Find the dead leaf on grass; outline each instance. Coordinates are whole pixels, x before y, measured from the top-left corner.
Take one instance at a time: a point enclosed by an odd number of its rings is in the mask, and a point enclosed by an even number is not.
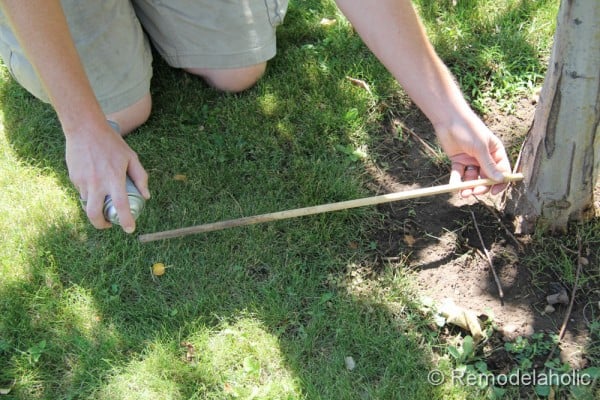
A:
[[[183,355],[183,360],[189,363],[193,363],[195,360],[195,349],[193,344],[189,342],[183,341],[185,342],[181,342],[181,346],[186,348],[186,352],[184,356]]]
[[[451,299],[446,299],[439,308],[439,313],[446,319],[446,323],[455,325],[471,333],[471,335],[476,342],[480,341],[485,337],[481,327],[481,324],[475,312],[468,310],[456,305]]]
[[[187,177],[186,175],[182,174],[175,174],[173,177],[173,179],[177,181],[186,182],[188,178]]]
[[[323,26],[331,26],[335,24],[336,22],[336,20],[334,19],[322,18],[320,22],[320,25]]]
[[[369,85],[363,80],[358,79],[347,76],[346,78],[353,84],[365,90],[371,95],[372,95],[372,92]]]
[[[413,247],[416,241],[416,240],[412,235],[408,234],[407,234],[405,235],[404,236],[404,241],[409,247]]]
[[[229,393],[227,394],[233,393],[234,390],[231,384],[227,382],[226,381],[223,388],[225,393]]]

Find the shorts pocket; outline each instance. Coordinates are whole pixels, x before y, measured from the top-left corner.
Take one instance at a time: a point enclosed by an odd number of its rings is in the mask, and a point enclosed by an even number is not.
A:
[[[272,26],[275,27],[283,23],[284,18],[287,11],[288,4],[288,0],[265,0],[265,4],[267,8],[269,19]]]

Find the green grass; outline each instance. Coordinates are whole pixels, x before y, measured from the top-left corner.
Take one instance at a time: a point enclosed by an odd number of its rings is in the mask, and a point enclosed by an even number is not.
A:
[[[438,333],[431,330],[413,289],[411,275],[400,262],[377,266],[373,259],[370,229],[379,217],[374,209],[358,209],[144,245],[117,229],[97,232],[88,224],[64,165],[64,140],[53,111],[24,92],[2,68],[0,99],[3,123],[0,148],[0,389],[10,389],[7,399],[212,399],[235,398],[282,399],[461,399],[473,396],[473,389],[449,384],[434,387],[427,382],[428,371],[435,367],[449,376],[454,364],[440,352]],[[150,121],[127,139],[149,172],[153,198],[137,224],[140,234],[279,210],[368,196],[361,158],[352,156],[355,149],[370,158],[369,145],[382,126],[387,98],[399,98],[395,105],[410,107],[397,85],[364,46],[330,1],[294,1],[279,33],[278,56],[270,63],[266,76],[256,87],[241,95],[223,95],[157,60],[153,83],[154,111]],[[458,8],[417,0],[433,41],[478,109],[483,112],[487,101],[503,100],[510,108],[522,89],[538,85],[543,74],[557,1],[492,1],[458,2]],[[348,82],[346,75],[369,81],[374,96]],[[164,277],[152,277],[149,267],[157,261],[169,266]],[[318,22],[324,17],[339,21],[328,28]],[[357,362],[353,371],[344,366],[346,356]]]
[[[440,55],[446,62],[457,78],[465,94],[475,108],[482,112],[487,112],[490,102],[495,102],[508,112],[515,109],[515,97],[526,93],[531,94],[542,81],[549,56],[555,24],[555,15],[560,1],[554,0],[522,0],[484,1],[458,0],[455,7],[451,1],[417,0],[416,2],[426,23],[429,35]]]

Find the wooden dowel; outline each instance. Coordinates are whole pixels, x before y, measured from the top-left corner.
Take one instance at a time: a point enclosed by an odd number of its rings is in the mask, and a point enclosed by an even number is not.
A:
[[[489,179],[483,179],[473,180],[452,184],[439,185],[433,187],[416,189],[359,199],[326,204],[282,211],[228,220],[153,233],[140,235],[139,240],[143,243],[195,234],[202,233],[255,224],[299,217],[354,208],[422,197],[458,191],[479,186],[490,186],[496,184],[520,181],[524,176],[520,173],[514,174],[505,174],[504,180],[500,182]]]

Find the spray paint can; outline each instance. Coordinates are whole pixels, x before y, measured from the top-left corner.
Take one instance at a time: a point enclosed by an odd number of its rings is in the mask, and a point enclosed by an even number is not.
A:
[[[126,187],[130,208],[131,215],[135,221],[143,211],[145,204],[145,200],[137,188],[132,181],[129,176],[126,176]],[[114,224],[119,224],[119,220],[116,208],[114,206],[111,196],[107,195],[104,202],[103,210],[103,214],[106,220]]]
[[[142,212],[145,206],[145,199],[127,174],[126,176],[126,190],[129,202],[131,215],[135,221]],[[119,224],[119,220],[117,212],[110,195],[106,195],[103,206],[103,215],[106,220],[114,224]],[[120,134],[120,127],[116,122],[108,120],[108,122],[115,131],[116,133]],[[87,201],[82,199],[81,202],[84,209],[86,208]]]

